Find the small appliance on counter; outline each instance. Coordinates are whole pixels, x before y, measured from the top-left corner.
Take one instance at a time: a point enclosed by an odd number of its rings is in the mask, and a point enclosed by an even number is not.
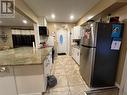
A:
[[[46,48],[47,47],[46,42],[43,42],[43,48]]]
[[[71,45],[71,55],[75,62],[79,65],[80,65],[80,39],[73,39],[73,41]]]
[[[40,44],[40,48],[46,48],[47,46],[46,42],[41,42]]]
[[[75,45],[80,46],[80,39],[76,39],[72,41],[74,42],[72,43],[75,43]]]
[[[43,26],[39,26],[39,35],[42,36],[49,36],[48,30],[47,27]]]

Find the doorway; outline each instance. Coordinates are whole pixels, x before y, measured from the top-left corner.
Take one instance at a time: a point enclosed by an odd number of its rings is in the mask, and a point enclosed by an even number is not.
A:
[[[57,50],[58,55],[61,55],[69,53],[68,52],[68,32],[66,30],[62,29],[61,29],[57,31],[57,43],[58,41]]]

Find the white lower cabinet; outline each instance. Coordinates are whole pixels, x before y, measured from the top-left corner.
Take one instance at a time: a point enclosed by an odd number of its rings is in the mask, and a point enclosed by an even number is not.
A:
[[[14,69],[16,82],[18,95],[42,95],[43,92],[46,92],[47,84],[47,76],[51,74],[49,73],[52,71],[50,71],[52,67],[51,68],[52,64],[52,53],[48,53],[50,54],[47,56],[42,64],[34,65],[30,65],[18,66],[14,66]]]
[[[77,59],[76,59],[78,64],[80,65],[80,49],[77,49]]]
[[[52,66],[52,53],[50,53],[43,62],[42,64],[25,65],[13,66],[0,67],[0,95],[42,95],[43,92],[46,92],[47,84],[47,76],[50,75],[51,70]]]
[[[43,65],[25,65],[23,66],[15,66],[14,69],[15,74],[16,78],[16,83],[17,87],[18,95],[41,95],[43,91],[44,93],[45,91],[45,87],[46,77],[44,75],[43,69]]]
[[[13,67],[9,66],[5,67],[0,67],[0,95],[17,95],[16,87],[14,75],[13,71]]]
[[[71,55],[73,59],[74,57],[74,49],[72,47],[71,51]]]
[[[75,61],[80,65],[80,49],[74,47],[73,49],[72,47],[72,56]]]
[[[41,93],[46,91],[47,81],[47,77],[44,73],[44,69],[43,64],[39,65],[30,65],[16,66],[4,67],[0,67],[0,95],[41,95],[43,94]]]
[[[52,64],[52,53],[51,51],[45,60],[44,63],[44,74],[47,76],[51,74]]]

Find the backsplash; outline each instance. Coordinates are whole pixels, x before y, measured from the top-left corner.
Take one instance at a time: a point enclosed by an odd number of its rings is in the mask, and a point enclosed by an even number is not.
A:
[[[12,36],[11,29],[12,28],[6,27],[0,27],[0,50],[9,49],[9,48],[13,48]]]

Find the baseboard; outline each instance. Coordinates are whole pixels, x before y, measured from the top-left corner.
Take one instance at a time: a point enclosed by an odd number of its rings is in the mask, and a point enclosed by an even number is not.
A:
[[[17,94],[20,95],[45,95],[42,93],[28,93],[26,94]]]
[[[78,66],[79,66],[81,65],[77,63],[75,59],[71,56],[74,61],[75,61]]]
[[[117,86],[120,90],[120,86],[116,81],[115,86]]]
[[[66,53],[58,53],[58,55],[66,55]]]

